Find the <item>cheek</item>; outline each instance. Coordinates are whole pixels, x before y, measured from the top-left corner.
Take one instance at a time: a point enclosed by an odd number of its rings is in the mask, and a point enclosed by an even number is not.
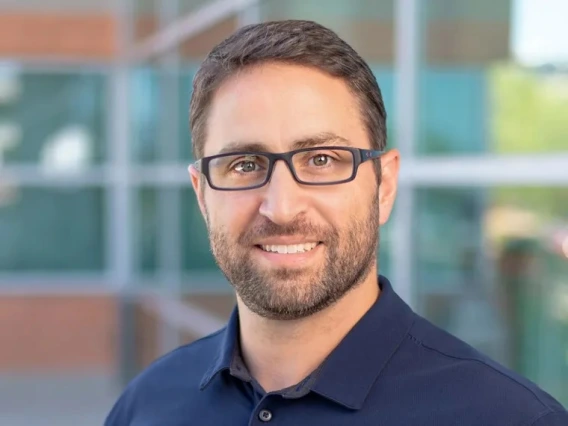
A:
[[[206,195],[205,199],[208,216],[208,225],[211,230],[223,232],[233,236],[232,238],[237,238],[246,228],[254,218],[258,210],[258,206],[253,198],[247,194],[236,192],[217,192]]]
[[[357,179],[352,182],[340,185],[341,189],[334,193],[324,194],[319,199],[320,210],[325,212],[328,222],[338,229],[344,229],[354,220],[366,220],[369,216],[369,210],[376,195],[376,184],[374,180],[374,174],[371,176],[365,176],[365,180],[361,180]]]
[[[319,193],[313,197],[313,203],[315,208],[323,217],[327,223],[339,231],[345,228],[353,218],[359,217],[361,213],[362,199],[358,188],[352,188],[351,184],[347,183],[335,187],[331,187]]]

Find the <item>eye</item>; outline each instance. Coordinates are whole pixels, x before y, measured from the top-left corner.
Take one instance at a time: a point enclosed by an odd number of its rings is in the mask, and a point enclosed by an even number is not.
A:
[[[246,161],[241,161],[237,163],[233,166],[233,169],[238,172],[242,172],[246,173],[253,172],[258,170],[258,164],[253,161],[249,160],[244,160]]]
[[[241,173],[248,173],[257,172],[262,169],[262,164],[263,162],[261,157],[251,156],[242,157],[232,163],[230,169],[236,172]]]
[[[327,166],[332,160],[332,159],[329,155],[323,154],[317,154],[310,159],[310,164],[312,164],[317,167]]]

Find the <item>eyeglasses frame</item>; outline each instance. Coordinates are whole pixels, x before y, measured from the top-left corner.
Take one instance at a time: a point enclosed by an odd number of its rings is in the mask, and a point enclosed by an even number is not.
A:
[[[373,160],[379,158],[386,151],[380,150],[373,150],[343,146],[319,146],[315,147],[303,148],[282,153],[276,153],[253,151],[241,151],[219,154],[201,158],[193,163],[194,168],[204,175],[208,183],[211,188],[220,191],[239,191],[256,189],[265,186],[271,179],[274,167],[277,161],[281,160],[285,162],[293,177],[296,182],[302,185],[315,186],[324,186],[341,184],[349,182],[354,180],[357,174],[360,165],[369,160]],[[338,181],[318,183],[319,182],[305,182],[298,178],[292,162],[292,157],[296,154],[302,152],[326,150],[336,150],[338,149],[351,152],[353,159],[353,171],[351,176],[345,179]],[[258,155],[265,156],[269,161],[266,178],[262,183],[251,186],[239,188],[223,188],[212,184],[210,174],[209,163],[215,159],[235,155],[251,156]]]

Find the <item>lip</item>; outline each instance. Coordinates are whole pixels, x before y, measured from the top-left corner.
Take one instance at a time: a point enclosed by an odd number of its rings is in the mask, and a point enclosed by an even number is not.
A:
[[[318,256],[323,249],[323,244],[318,243],[317,246],[308,252],[283,254],[274,252],[268,252],[264,250],[258,245],[254,245],[254,253],[260,258],[263,263],[266,262],[272,266],[281,267],[295,268],[306,266],[313,262],[316,256]],[[287,244],[293,244],[292,242]]]

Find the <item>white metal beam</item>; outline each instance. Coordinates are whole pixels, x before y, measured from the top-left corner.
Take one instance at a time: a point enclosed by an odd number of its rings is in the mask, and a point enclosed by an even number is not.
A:
[[[132,0],[120,0],[115,4],[117,20],[119,25],[117,34],[118,46],[118,54],[113,65],[108,88],[107,121],[109,125],[107,136],[107,150],[109,154],[109,164],[108,175],[111,183],[109,187],[107,209],[106,240],[107,264],[112,277],[112,281],[117,285],[117,290],[123,290],[131,283],[133,262],[131,234],[132,212],[132,193],[129,179],[131,174],[129,168],[131,164],[130,151],[130,72],[125,57],[131,46],[132,32],[131,18],[132,12]]]
[[[112,106],[111,110],[113,115],[111,134],[109,140],[109,147],[111,151],[109,175],[112,182],[110,187],[107,219],[108,223],[107,243],[108,259],[115,282],[122,288],[128,286],[132,277],[132,269],[133,263],[131,235],[132,207],[132,193],[129,179],[131,174],[129,170],[130,164],[129,137],[129,114],[128,109],[129,101],[128,72],[125,67],[118,64],[112,75]]]
[[[414,157],[403,156],[401,161],[400,182],[405,185],[420,186],[519,186],[529,185],[538,186],[568,186],[568,154],[558,154],[482,156]],[[116,179],[109,167],[95,166],[80,172],[68,173],[50,173],[43,171],[32,165],[5,165],[0,168],[0,182],[15,184],[22,186],[47,187],[65,187],[102,186]],[[164,187],[186,186],[190,184],[186,165],[175,162],[156,165],[131,165],[128,180],[133,188],[137,186]]]
[[[22,186],[49,187],[70,187],[101,186],[106,185],[109,181],[108,167],[102,166],[94,166],[81,170],[72,170],[64,171],[50,170],[36,164],[20,164],[16,165],[0,165],[0,186],[7,184]]]
[[[218,317],[193,304],[175,299],[170,297],[161,296],[159,297],[148,297],[143,299],[142,306],[145,310],[157,316],[160,321],[168,325],[178,331],[188,332],[194,335],[201,336],[205,336],[225,327],[225,321]]]
[[[170,293],[172,298],[180,298],[181,278],[181,234],[180,230],[181,222],[181,192],[179,187],[159,188],[157,195],[158,232],[157,241],[158,268],[161,285],[165,286]],[[181,75],[179,49],[170,49],[158,59],[160,104],[167,107],[160,109],[160,123],[158,127],[158,157],[161,162],[176,161],[179,157],[179,119],[178,108],[180,101],[180,79]],[[161,321],[158,330],[158,337],[160,353],[166,353],[182,344],[181,335],[178,329],[165,321]],[[159,3],[160,28],[166,28],[167,24],[174,21],[179,14],[179,1],[173,0]]]
[[[138,62],[145,61],[165,53],[169,50],[175,48],[182,42],[202,32],[216,24],[238,13],[248,7],[254,4],[257,0],[216,0],[210,2],[185,16],[175,21],[169,26],[144,40],[132,49],[129,60],[133,62]]]
[[[401,167],[401,182],[408,183],[414,186],[493,186],[568,186],[568,154],[555,154],[538,155],[533,155],[488,156],[466,157],[429,157],[417,159],[402,160]]]
[[[395,4],[395,111],[395,125],[397,137],[396,145],[404,159],[413,159],[417,123],[418,73],[420,51],[419,40],[419,0],[397,0]],[[391,239],[392,265],[392,279],[398,294],[409,304],[413,306],[412,275],[413,266],[412,251],[413,238],[412,234],[413,212],[413,191],[412,182],[402,180],[400,185],[393,220],[393,235]]]

